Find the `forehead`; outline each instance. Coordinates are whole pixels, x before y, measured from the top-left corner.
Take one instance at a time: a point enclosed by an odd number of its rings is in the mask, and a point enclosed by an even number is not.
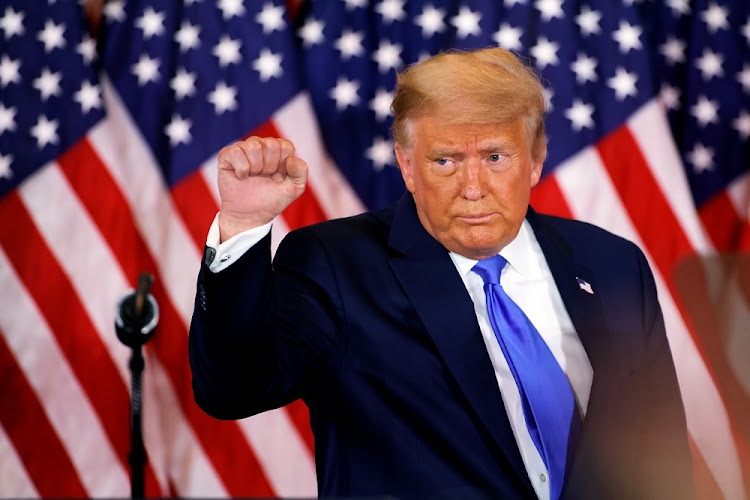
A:
[[[447,122],[438,116],[428,115],[417,118],[414,122],[412,129],[413,133],[414,145],[419,148],[452,148],[481,147],[485,145],[495,145],[513,146],[521,148],[526,147],[521,118],[503,123],[453,123]]]

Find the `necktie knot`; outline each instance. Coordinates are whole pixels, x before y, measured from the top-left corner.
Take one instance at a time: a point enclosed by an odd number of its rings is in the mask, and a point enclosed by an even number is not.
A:
[[[498,254],[498,255],[491,257],[487,259],[478,261],[472,269],[476,273],[483,279],[484,283],[496,284],[500,284],[500,275],[507,262],[507,260],[502,256]]]

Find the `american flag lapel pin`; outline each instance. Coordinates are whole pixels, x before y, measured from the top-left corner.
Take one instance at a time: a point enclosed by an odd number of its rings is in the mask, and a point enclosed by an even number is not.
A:
[[[581,278],[577,277],[576,278],[579,285],[580,289],[592,295],[594,294],[591,284]]]

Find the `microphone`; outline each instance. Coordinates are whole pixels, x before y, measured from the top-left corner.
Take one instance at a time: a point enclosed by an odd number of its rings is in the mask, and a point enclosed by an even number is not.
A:
[[[118,302],[116,308],[115,327],[119,340],[127,346],[134,347],[143,345],[150,339],[159,320],[159,310],[158,305],[153,296],[149,293],[154,280],[151,274],[144,272],[139,275],[138,288],[123,295]]]

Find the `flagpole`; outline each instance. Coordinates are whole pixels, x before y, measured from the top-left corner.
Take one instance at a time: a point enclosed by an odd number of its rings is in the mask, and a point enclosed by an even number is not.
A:
[[[142,346],[151,338],[158,323],[159,315],[158,305],[153,297],[149,292],[153,282],[153,276],[147,273],[141,273],[138,282],[138,288],[124,295],[119,301],[116,308],[115,330],[120,341],[131,348],[132,354],[129,363],[131,374],[131,401],[130,408],[131,448],[129,456],[129,463],[131,467],[131,498],[144,498],[145,491],[144,482],[144,471],[147,458],[142,435],[142,376],[145,366],[145,362],[142,352]]]

